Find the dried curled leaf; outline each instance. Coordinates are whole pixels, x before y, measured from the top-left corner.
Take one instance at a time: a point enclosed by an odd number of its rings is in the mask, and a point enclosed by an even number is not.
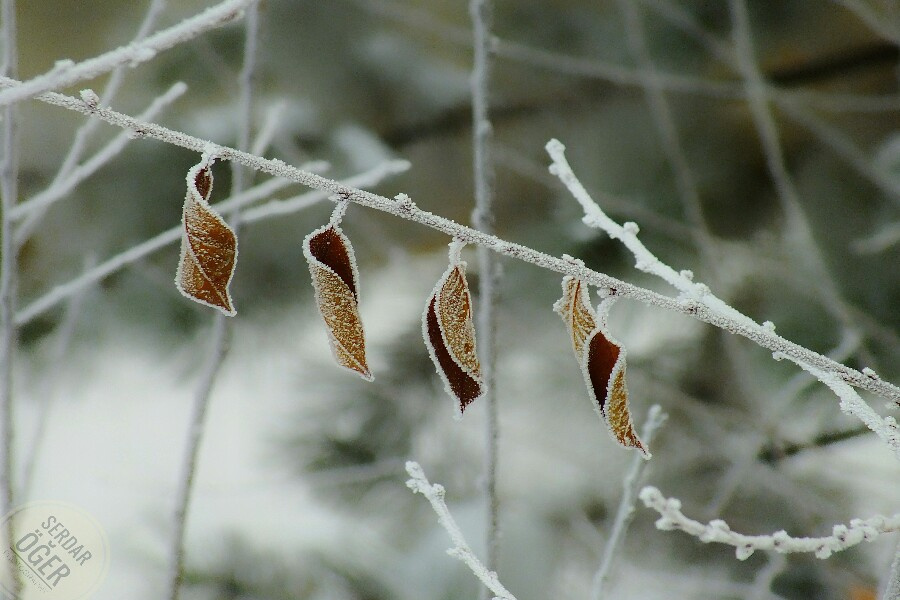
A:
[[[480,364],[477,357],[475,342],[475,330],[472,318],[472,302],[465,276],[466,263],[451,259],[450,265],[435,287],[427,303],[423,316],[423,336],[431,357],[448,393],[457,399],[457,417],[461,417],[464,410],[484,393]]]
[[[569,332],[575,354],[580,366],[592,401],[597,412],[606,423],[614,439],[623,446],[638,449],[649,460],[650,454],[635,432],[629,408],[625,380],[626,350],[609,334],[605,321],[606,308],[599,318],[590,303],[585,283],[568,275],[562,281],[563,297],[555,303],[554,309],[564,320]]]
[[[175,280],[178,290],[187,297],[197,302],[217,309],[228,316],[236,315],[228,288],[234,272],[237,255],[237,240],[234,232],[208,202],[212,190],[213,178],[208,159],[188,170],[187,181],[188,187],[183,209],[183,231],[180,257]]]
[[[374,379],[366,361],[364,332],[358,310],[358,299],[359,277],[352,246],[337,224],[334,217],[329,224],[314,231],[303,240],[303,252],[308,262],[314,288],[316,304],[326,326],[332,353],[339,365],[356,373],[369,382]]]

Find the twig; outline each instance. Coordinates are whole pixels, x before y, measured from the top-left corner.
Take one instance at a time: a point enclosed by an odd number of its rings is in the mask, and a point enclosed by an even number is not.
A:
[[[758,550],[773,550],[780,553],[814,553],[817,558],[825,559],[835,552],[841,551],[865,541],[872,541],[882,534],[900,530],[900,513],[891,517],[878,516],[867,519],[852,519],[849,525],[834,525],[832,535],[815,538],[793,538],[783,530],[770,535],[749,536],[732,531],[724,520],[714,520],[705,525],[686,517],[681,511],[681,503],[677,498],[665,498],[657,488],[649,486],[640,491],[640,498],[648,508],[656,510],[661,516],[654,525],[661,530],[681,530],[705,543],[714,542],[735,546],[737,559],[745,560]]]
[[[639,488],[642,484],[643,476],[649,462],[638,453],[633,454],[628,472],[623,480],[623,493],[601,560],[600,565],[593,579],[591,596],[592,600],[602,600],[604,588],[614,560],[622,543],[633,516]],[[654,405],[649,409],[647,418],[639,435],[646,445],[650,445],[659,427],[663,424],[667,417],[659,405]]]
[[[496,57],[572,76],[599,80],[623,87],[639,87],[643,85],[641,74],[630,68],[592,58],[586,59],[566,55],[499,38],[493,37],[493,52]],[[855,112],[872,112],[895,111],[900,107],[900,96],[895,94],[877,95],[863,95],[850,93],[822,92],[815,90],[783,90],[771,87],[768,91],[773,98],[795,100],[827,110]],[[426,11],[411,5],[387,0],[349,0],[363,9],[410,26],[413,30],[437,35],[454,44],[467,47],[471,44],[471,36],[465,29],[451,26],[441,22]],[[659,82],[663,89],[670,93],[693,94],[722,99],[744,100],[745,91],[740,80],[715,80],[658,71]]]
[[[12,212],[17,201],[18,189],[18,157],[16,111],[14,106],[5,106],[2,113],[2,126],[0,144],[3,154],[0,164],[0,235],[0,420],[2,429],[0,445],[3,456],[0,469],[0,514],[5,514],[12,509],[14,502],[14,456],[15,436],[12,364],[16,341],[16,329],[14,321],[16,298],[17,272],[17,253],[13,238]],[[17,36],[17,25],[15,15],[15,0],[2,0],[2,11],[3,62],[2,73],[14,77],[18,67]]]
[[[178,599],[183,576],[185,530],[197,465],[197,459],[202,438],[210,396],[227,351],[227,325],[223,316],[214,320],[210,341],[211,353],[202,372],[200,384],[195,395],[183,465],[175,501],[174,529],[169,556],[169,570],[168,575],[169,589],[168,599],[174,600]]]
[[[615,289],[618,296],[686,315],[748,339],[795,362],[800,361],[827,372],[833,372],[850,385],[866,389],[900,406],[900,389],[871,372],[864,374],[778,336],[769,327],[724,316],[696,298],[671,298],[590,269],[566,259],[551,256],[522,245],[506,241],[419,209],[408,196],[402,194],[393,200],[292,167],[279,160],[266,159],[207,141],[151,123],[144,122],[98,105],[88,93],[85,101],[50,92],[38,97],[42,101],[84,114],[89,114],[117,126],[134,131],[138,135],[163,141],[201,153],[208,150],[219,158],[236,161],[260,171],[288,179],[309,187],[325,191],[335,196],[427,226],[469,244],[486,246],[493,251],[562,274],[571,275],[597,287]],[[8,78],[0,78],[0,87],[14,86],[18,83]]]
[[[185,532],[199,453],[206,424],[205,418],[211,400],[213,388],[230,349],[232,334],[232,323],[224,314],[216,314],[213,318],[212,344],[207,367],[195,398],[188,442],[185,452],[183,475],[175,509],[175,530],[172,541],[169,600],[179,600],[183,576],[185,551],[184,544]],[[245,24],[244,60],[239,82],[237,147],[242,150],[249,149],[251,132],[253,85],[256,63],[256,45],[258,30],[258,4],[254,4],[248,8]],[[237,196],[243,192],[245,183],[244,169],[238,162],[232,162],[231,196]],[[235,234],[239,232],[242,222],[240,208],[230,210],[230,225]]]
[[[496,361],[496,307],[500,274],[495,255],[484,247],[478,247],[477,254],[479,270],[478,341],[481,367],[486,389],[484,400],[486,407],[486,437],[484,469],[487,522],[486,527],[486,563],[489,570],[496,570],[499,545],[499,503],[496,489],[499,430],[495,369]],[[474,62],[471,77],[473,140],[473,165],[475,188],[475,207],[472,218],[473,226],[484,233],[493,234],[493,221],[494,175],[492,161],[492,126],[489,113],[490,106],[489,87],[491,72],[491,33],[492,10],[489,0],[471,0],[469,10],[473,25]],[[483,589],[482,598],[486,598],[487,591]]]
[[[500,582],[496,573],[486,568],[472,551],[451,514],[444,500],[445,490],[440,484],[431,484],[428,480],[419,464],[409,460],[406,464],[406,470],[411,478],[405,484],[415,493],[420,493],[428,500],[438,517],[439,523],[448,533],[453,543],[453,548],[447,550],[448,554],[464,562],[482,583],[501,600],[517,600]]]
[[[153,59],[158,53],[190,40],[210,30],[227,24],[241,17],[244,9],[258,0],[227,0],[143,40],[123,46],[94,58],[75,63],[69,60],[60,60],[50,71],[25,82],[16,88],[0,91],[0,107],[30,98],[50,90],[68,87],[82,81],[94,78],[123,65],[135,66]]]
[[[896,43],[900,43],[900,28],[897,27],[897,21],[895,17],[892,24],[890,17],[896,15],[896,7],[893,15],[882,15],[872,9],[871,5],[866,2],[858,0],[831,0],[836,4],[841,6],[858,17],[863,22],[874,31],[886,39]]]
[[[549,171],[559,177],[583,208],[585,223],[605,230],[611,238],[620,240],[636,258],[636,268],[657,276],[681,291],[683,298],[696,300],[698,305],[706,307],[725,318],[731,319],[751,329],[760,328],[773,333],[775,325],[770,322],[759,325],[712,294],[704,284],[694,282],[692,273],[688,271],[677,272],[650,252],[637,238],[638,229],[635,223],[627,223],[622,226],[610,219],[593,200],[575,175],[565,157],[565,147],[557,140],[551,140],[546,147],[553,161]],[[890,449],[900,458],[900,435],[895,421],[890,417],[883,419],[864,402],[855,391],[835,376],[831,370],[818,368],[802,360],[793,362],[812,374],[829,387],[839,396],[841,410],[860,419],[887,444]],[[772,356],[778,361],[785,356],[776,351]],[[870,377],[875,372],[869,370]]]

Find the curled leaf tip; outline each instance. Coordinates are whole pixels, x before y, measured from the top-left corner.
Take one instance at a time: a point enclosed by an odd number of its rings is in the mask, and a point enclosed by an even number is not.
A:
[[[628,404],[628,398],[625,380],[626,351],[610,334],[606,326],[606,315],[613,301],[605,300],[599,316],[590,304],[585,282],[567,275],[562,281],[563,295],[554,305],[554,309],[564,320],[594,408],[608,427],[613,438],[622,446],[639,450],[648,459],[650,454],[635,432]]]
[[[303,251],[308,263],[314,289],[316,305],[326,327],[332,354],[339,365],[355,373],[367,381],[374,379],[366,360],[365,337],[358,309],[359,295],[359,276],[352,244],[333,219],[328,224],[310,233],[303,241]]]
[[[237,240],[234,232],[223,219],[208,203],[214,179],[207,160],[189,169],[187,180],[188,188],[183,207],[182,222],[183,228],[180,258],[175,279],[176,286],[183,295],[199,303],[215,308],[228,316],[236,315],[229,292],[229,286],[234,273],[237,255]]]
[[[475,332],[472,315],[472,302],[466,279],[464,262],[452,262],[439,280],[427,302],[423,317],[423,337],[431,358],[443,382],[447,393],[456,399],[456,416],[460,417],[468,406],[483,395],[484,388],[480,364],[477,357],[475,341]]]

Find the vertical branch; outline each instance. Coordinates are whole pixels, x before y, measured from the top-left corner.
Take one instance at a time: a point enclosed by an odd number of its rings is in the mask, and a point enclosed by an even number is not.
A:
[[[486,551],[487,568],[494,571],[497,567],[499,506],[496,489],[499,427],[496,388],[495,390],[496,342],[495,338],[496,326],[495,312],[498,277],[496,258],[490,250],[480,246],[477,251],[479,270],[479,304],[478,325],[479,345],[482,355],[480,360],[486,388],[485,398],[486,410],[485,490],[487,506]],[[471,0],[469,8],[474,30],[474,60],[471,81],[472,104],[475,205],[473,224],[476,229],[489,234],[493,233],[493,209],[494,177],[491,161],[492,126],[489,115],[489,85],[491,65],[491,11],[490,0]],[[487,590],[482,590],[482,597],[486,597]]]
[[[623,481],[623,493],[603,555],[598,569],[594,576],[591,596],[591,600],[602,600],[604,587],[616,555],[622,542],[633,515],[638,495],[638,490],[641,486],[644,472],[649,462],[639,453],[635,452],[632,456],[632,461],[627,474]],[[663,423],[667,417],[659,405],[652,405],[640,435],[641,439],[649,446],[657,430]]]
[[[195,396],[182,472],[176,496],[173,537],[170,551],[169,580],[169,600],[178,600],[183,576],[185,550],[184,543],[187,520],[197,466],[197,460],[203,436],[209,402],[214,385],[228,349],[228,326],[223,315],[217,315],[214,322],[211,340],[211,353],[204,369],[200,385]]]
[[[14,324],[17,264],[11,213],[17,201],[18,157],[15,105],[3,106],[0,146],[3,154],[0,164],[0,234],[0,421],[2,425],[2,459],[0,469],[0,515],[12,509],[14,501],[14,413],[12,387],[12,365],[15,346],[16,330]],[[15,77],[18,63],[15,0],[2,0],[2,16],[3,58],[2,72],[6,76]]]
[[[185,534],[200,446],[202,442],[210,400],[215,383],[229,350],[232,331],[226,316],[218,313],[214,318],[210,354],[201,382],[195,397],[182,474],[176,499],[175,522],[170,559],[169,580],[169,600],[178,600],[182,583],[185,558]],[[239,95],[237,145],[243,152],[249,148],[252,113],[253,84],[255,77],[258,30],[258,4],[254,3],[248,7],[245,18],[245,40],[242,70],[239,79]],[[232,196],[240,194],[245,186],[245,171],[243,166],[232,162]],[[231,226],[236,235],[240,227],[240,209],[235,207],[230,216]]]

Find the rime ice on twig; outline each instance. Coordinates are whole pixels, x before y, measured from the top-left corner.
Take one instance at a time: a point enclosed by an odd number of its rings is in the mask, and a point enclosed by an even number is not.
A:
[[[724,520],[714,520],[705,525],[686,517],[681,511],[681,503],[677,498],[665,498],[657,488],[649,486],[641,490],[640,498],[646,506],[657,511],[661,516],[656,522],[656,527],[661,530],[681,530],[697,538],[704,543],[715,542],[734,546],[738,560],[746,560],[757,550],[773,550],[780,553],[814,553],[817,558],[825,559],[835,552],[841,551],[865,541],[872,541],[882,534],[900,531],[900,513],[890,517],[878,516],[867,519],[852,519],[849,525],[835,525],[830,536],[814,538],[805,537],[799,538],[791,537],[783,530],[770,535],[749,536],[732,531]]]
[[[487,569],[472,551],[451,514],[444,500],[445,489],[439,484],[431,484],[428,480],[419,464],[410,460],[406,464],[407,473],[412,477],[407,482],[407,486],[415,493],[421,493],[430,503],[438,518],[439,522],[449,535],[455,546],[446,552],[464,562],[482,583],[501,600],[517,600],[499,581],[496,573]]]
[[[616,288],[618,297],[635,299],[647,304],[683,314],[747,338],[764,348],[783,353],[795,361],[800,361],[837,374],[847,383],[870,391],[900,405],[900,388],[884,380],[874,380],[853,369],[764,330],[760,327],[750,328],[738,320],[722,316],[697,301],[684,302],[652,291],[516,243],[506,241],[419,209],[410,199],[400,202],[343,184],[288,165],[282,161],[267,159],[224,146],[212,144],[198,138],[151,123],[137,120],[129,116],[103,107],[95,108],[88,106],[81,100],[60,94],[49,92],[37,97],[41,101],[95,117],[122,128],[138,131],[144,136],[200,152],[211,147],[218,159],[237,161],[254,169],[291,180],[306,186],[344,197],[356,203],[425,225],[471,244],[484,246],[494,251],[562,274],[574,276],[598,287]],[[15,79],[0,77],[0,88],[20,85]]]
[[[574,173],[565,157],[565,146],[554,138],[545,146],[552,160],[549,170],[561,180],[580,204],[585,214],[585,224],[605,230],[611,238],[620,240],[635,257],[637,268],[661,278],[681,292],[680,297],[690,313],[706,308],[731,324],[726,330],[749,337],[769,337],[775,346],[787,342],[775,334],[775,325],[767,320],[761,326],[712,294],[706,285],[694,281],[691,271],[677,272],[650,252],[637,238],[637,227],[632,222],[621,226],[608,217],[593,200]],[[900,443],[895,429],[891,431],[890,424],[879,416],[850,388],[855,398],[848,402],[844,391],[839,392],[835,384],[841,384],[849,388],[844,377],[834,369],[812,364],[808,361],[778,349],[772,356],[778,359],[790,358],[794,363],[811,373],[837,393],[841,400],[841,409],[859,418],[877,434],[900,458]]]
[[[154,58],[157,53],[194,38],[209,30],[226,24],[241,16],[244,9],[257,0],[227,0],[189,19],[138,42],[134,42],[93,58],[77,63],[70,61],[58,61],[54,68],[50,71],[23,83],[15,88],[0,91],[0,106],[18,102],[50,90],[68,87],[81,81],[94,78],[123,65],[135,66]]]

